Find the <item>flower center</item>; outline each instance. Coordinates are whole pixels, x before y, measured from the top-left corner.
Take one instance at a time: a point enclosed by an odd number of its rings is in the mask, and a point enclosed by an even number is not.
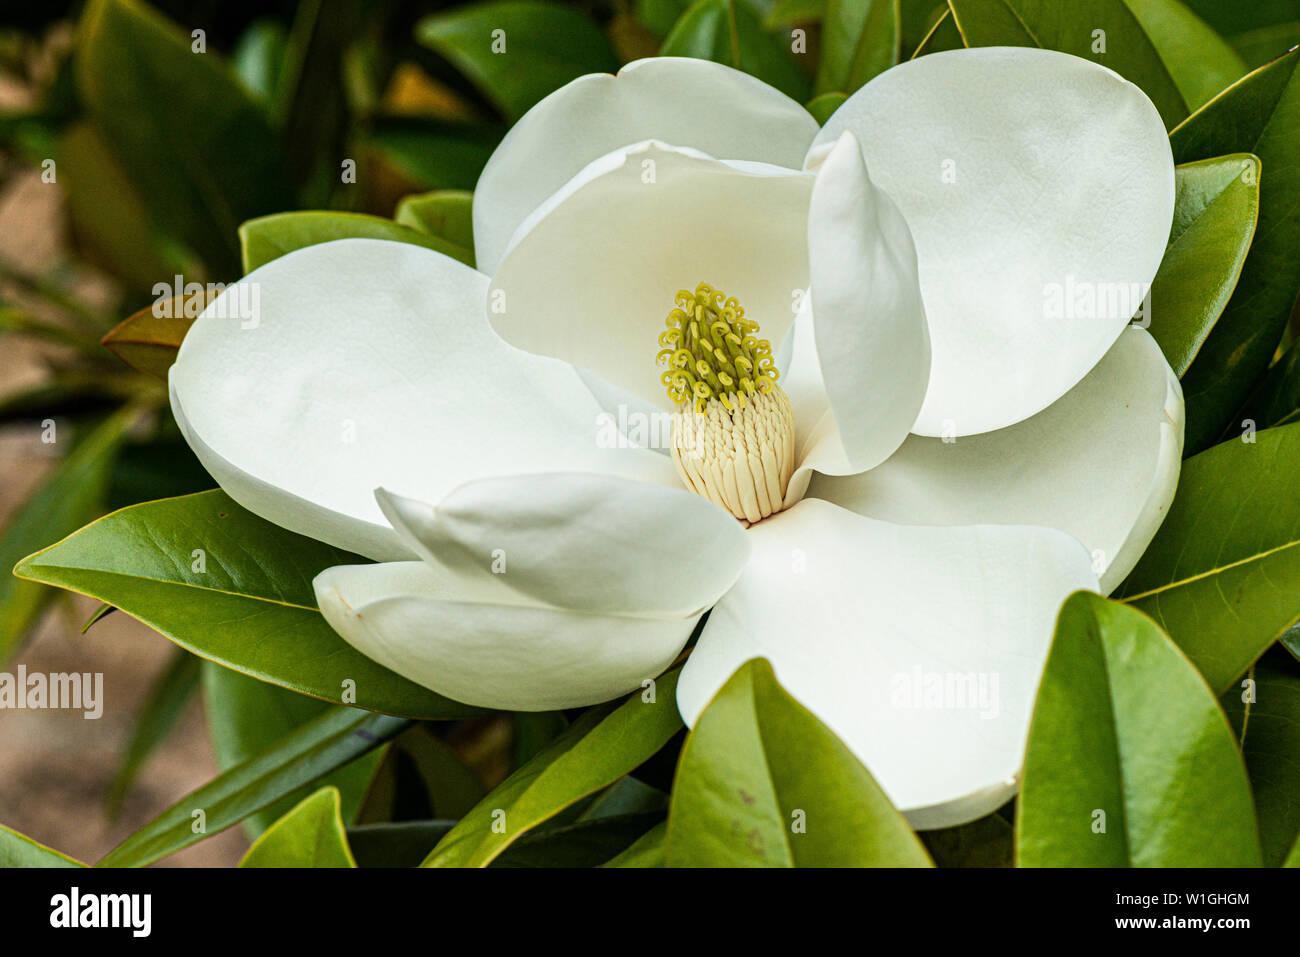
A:
[[[660,377],[677,409],[673,423],[672,458],[686,487],[724,508],[743,521],[754,523],[782,509],[794,462],[794,417],[790,401],[777,382],[778,374],[769,341],[757,338],[758,323],[746,317],[738,300],[700,282],[694,292],[679,290],[667,319],[667,329],[660,333],[658,360],[665,370]]]

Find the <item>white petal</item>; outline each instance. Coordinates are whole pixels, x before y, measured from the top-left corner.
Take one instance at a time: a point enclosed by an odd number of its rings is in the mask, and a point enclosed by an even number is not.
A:
[[[859,136],[873,179],[899,204],[915,240],[933,353],[929,391],[914,430],[921,435],[974,434],[1005,427],[1042,410],[1079,382],[1112,345],[1136,310],[1162,259],[1172,220],[1175,175],[1167,135],[1156,109],[1137,87],[1092,62],[1056,52],[1024,48],[984,48],[938,53],[901,64],[867,83],[834,113],[815,141],[808,159],[813,163],[846,129]],[[1095,298],[1093,317],[1083,318],[1089,293]]]
[[[708,61],[691,58],[650,58],[628,64],[617,75],[593,74],[580,77],[536,104],[507,134],[482,172],[474,193],[473,220],[477,266],[487,273],[494,272],[512,235],[528,214],[592,161],[624,145],[653,138],[694,148],[725,159],[753,160],[778,166],[797,167],[817,131],[817,123],[797,102],[748,74]]]
[[[735,582],[749,554],[748,538],[740,524],[728,513],[692,492],[595,474],[555,473],[477,480],[457,489],[433,506],[381,490],[376,495],[392,525],[425,560],[446,567],[461,576],[493,578],[529,598],[580,611],[682,617],[700,614]]]
[[[526,219],[491,281],[489,317],[495,329],[512,344],[536,353],[562,358],[663,409],[673,409],[660,378],[658,339],[678,291],[706,282],[742,302],[746,315],[760,324],[759,336],[779,344],[793,321],[796,293],[807,286],[808,262],[804,230],[813,178],[810,174],[749,163],[742,169],[699,152],[651,141],[623,148],[592,163]]]
[[[1173,498],[1180,469],[1184,417],[1181,387],[1153,338],[1142,328],[1130,327],[1085,380],[1051,406],[1028,420],[998,431],[952,441],[912,436],[892,458],[868,474],[843,477],[815,476],[808,494],[831,501],[862,515],[902,524],[941,525],[994,524],[1042,525],[1063,530],[1079,540],[1092,554],[1103,593],[1111,592],[1131,570],[1158,529]]]
[[[892,525],[859,516],[821,500],[807,499],[749,530],[754,553],[738,583],[714,608],[678,682],[678,705],[690,725],[740,663],[759,656],[769,659],[781,684],[832,729],[863,762],[898,808],[920,829],[953,826],[990,813],[1014,794],[1034,698],[1061,603],[1073,590],[1096,588],[1087,552],[1072,538],[1057,530],[1014,526],[918,527]]]
[[[839,475],[869,470],[890,456],[905,441],[924,400],[930,367],[929,339],[917,276],[917,258],[908,227],[894,202],[872,183],[854,135],[845,132],[820,165],[812,194],[808,225],[813,342],[812,357],[796,334],[794,345],[802,353],[791,359],[819,369],[827,408],[811,423],[811,440],[800,451],[800,467]],[[812,413],[804,397],[810,372],[801,369],[791,382],[799,399],[795,418]]]
[[[239,503],[284,528],[378,559],[413,557],[384,520],[372,492],[379,485],[433,502],[467,480],[493,474],[576,470],[604,472],[675,486],[680,483],[668,458],[644,449],[604,448],[597,442],[600,407],[571,366],[510,348],[491,332],[484,315],[486,277],[439,253],[402,243],[357,239],[322,244],[295,251],[260,268],[217,298],[189,330],[169,377],[173,412],[191,446],[222,487]],[[256,319],[223,318],[240,295],[258,306]]]
[[[474,706],[525,711],[553,710],[594,704],[634,690],[666,669],[685,645],[699,617],[663,618],[598,614],[558,608],[527,600],[491,576],[464,578],[419,561],[337,567],[322,572],[313,580],[318,603],[329,624],[358,651],[403,676],[448,697]]]

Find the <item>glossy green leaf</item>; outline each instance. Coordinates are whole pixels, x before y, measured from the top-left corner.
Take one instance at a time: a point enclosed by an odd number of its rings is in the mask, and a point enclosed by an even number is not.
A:
[[[414,820],[356,825],[347,829],[347,839],[359,868],[417,868],[431,850],[458,822],[452,820]]]
[[[39,843],[24,835],[0,824],[0,869],[13,868],[78,868],[86,865],[70,857]]]
[[[1292,0],[1184,0],[1184,4],[1199,16],[1235,48],[1251,68],[1255,68],[1285,53],[1300,42],[1300,2]]]
[[[491,866],[513,868],[600,867],[627,849],[652,829],[664,822],[661,812],[619,815],[579,821],[568,825],[534,831],[524,836],[493,861]]]
[[[815,97],[804,106],[818,123],[823,125],[847,98],[846,94],[839,92],[828,92]]]
[[[950,10],[945,0],[899,0],[900,36],[900,59],[909,59],[937,24],[944,18],[951,20]],[[961,47],[959,35],[955,46]]]
[[[1145,554],[1114,596],[1151,615],[1173,638],[1219,694],[1240,675],[1300,616],[1300,496],[1295,495],[1295,477],[1300,471],[1300,427],[1299,423],[1259,432],[1248,442],[1238,439],[1221,444],[1184,462],[1175,499],[1168,515]]]
[[[1295,662],[1279,651],[1276,659],[1271,655],[1257,663],[1246,679],[1230,688],[1221,700],[1240,745],[1251,781],[1258,818],[1265,866],[1280,866],[1300,835],[1300,673]]]
[[[278,141],[265,116],[229,66],[214,49],[195,54],[191,37],[136,0],[91,0],[79,28],[75,57],[81,100],[159,224],[194,248],[217,277],[232,273],[238,264],[237,229],[241,221],[293,204]]]
[[[825,15],[829,0],[776,0],[764,18],[764,23],[769,29],[786,25],[821,22]]]
[[[416,26],[417,39],[456,66],[510,119],[517,119],[543,97],[584,73],[616,72],[619,62],[606,36],[594,22],[571,7],[529,0],[478,3],[427,17]]]
[[[790,96],[801,101],[807,98],[811,87],[809,80],[794,61],[788,32],[767,33],[757,13],[743,3],[726,0],[698,0],[678,18],[659,52],[663,56],[684,56],[710,60],[738,68],[759,78]]]
[[[661,868],[666,866],[665,855],[665,845],[668,823],[664,821],[643,834],[638,840],[602,866],[610,868]]]
[[[1300,151],[1300,79],[1295,76],[1300,57],[1299,49],[1254,72],[1207,104],[1170,134],[1176,162],[1184,163],[1234,152],[1253,152],[1261,161],[1259,213],[1255,237],[1231,300],[1183,381],[1187,405],[1186,454],[1207,448],[1233,419],[1233,415],[1274,356],[1300,286],[1300,215],[1300,166],[1294,159]]]
[[[930,860],[919,840],[864,767],[830,730],[779,686],[766,659],[753,659],[740,667],[700,715],[683,748],[671,799],[666,840],[666,861],[669,866],[930,866]]]
[[[966,48],[961,33],[958,29],[951,9],[945,5],[943,11],[923,35],[909,59],[933,53]]]
[[[818,94],[834,91],[853,92],[872,78],[898,62],[901,42],[899,0],[828,0],[822,30],[821,53],[814,90]]]
[[[1135,610],[1091,593],[1077,592],[1063,605],[1031,721],[1016,821],[1016,849],[1018,866],[1258,866],[1262,858],[1246,769],[1225,716],[1201,676],[1153,621]]]
[[[138,310],[107,333],[100,343],[133,368],[165,381],[185,335],[209,300],[206,288],[201,292],[169,298],[163,307],[153,304]]]
[[[0,663],[15,651],[54,594],[40,584],[17,579],[10,572],[23,556],[59,537],[70,534],[100,511],[107,493],[113,460],[122,444],[126,430],[139,417],[139,409],[128,407],[104,420],[86,435],[74,438],[71,451],[25,502],[18,508],[0,534]],[[69,423],[55,423],[51,426],[40,425],[41,432],[53,435],[56,443],[69,441],[63,436],[72,431]]]
[[[425,233],[455,246],[460,251],[455,257],[469,265],[474,266],[474,245],[472,223],[472,192],[461,190],[440,190],[406,197],[400,201],[395,211],[395,221]]]
[[[413,188],[429,190],[442,189],[472,190],[489,158],[506,130],[494,124],[456,122],[429,117],[379,116],[373,120],[364,141],[382,160],[411,182]]]
[[[1267,372],[1243,407],[1240,418],[1243,423],[1250,423],[1260,429],[1293,423],[1300,419],[1300,341],[1296,341],[1287,351]],[[1240,434],[1236,422],[1230,425],[1228,434]]]
[[[671,672],[657,679],[653,703],[637,693],[618,706],[608,705],[588,710],[563,734],[487,796],[437,845],[423,866],[487,866],[526,833],[582,799],[610,785],[655,754],[682,727],[674,698],[678,672]]]
[[[110,815],[115,817],[145,761],[172,731],[192,700],[199,683],[201,659],[176,648],[169,663],[151,685],[148,693],[136,714],[127,749],[108,791],[106,803]],[[104,609],[113,610],[105,604],[87,624],[83,632],[100,617]]]
[[[345,238],[380,239],[423,246],[465,262],[466,250],[458,245],[425,232],[378,217],[363,214],[321,211],[306,211],[275,214],[246,222],[239,229],[244,273],[249,272],[292,251],[317,244]]]
[[[1259,194],[1259,162],[1250,154],[1236,154],[1185,165],[1176,168],[1176,201],[1169,245],[1150,290],[1150,332],[1159,343],[1170,366],[1180,377],[1186,372],[1231,297],[1255,233]]]
[[[101,867],[145,866],[221,831],[377,747],[407,727],[407,720],[350,709],[331,709],[287,735],[263,753],[227,771],[184,798],[128,838],[97,864]]]
[[[1079,0],[1064,6],[1058,0],[950,0],[951,9],[967,46],[1036,46],[1089,59],[1115,71],[1143,89],[1153,102],[1170,129],[1215,93],[1241,76],[1246,70],[1233,50],[1208,27],[1174,0]],[[1239,146],[1218,153],[1245,151],[1249,147]]]
[[[450,718],[479,713],[408,681],[355,651],[327,625],[316,605],[310,581],[324,568],[361,561],[357,557],[274,526],[242,509],[220,490],[132,506],[111,514],[21,562],[16,572],[25,578],[87,594],[118,607],[191,652],[258,679],[328,701],[417,718]]]
[[[340,810],[340,795],[336,788],[326,786],[316,791],[275,822],[252,844],[239,863],[240,868],[349,868],[358,866],[349,847]]]
[[[202,672],[203,695],[208,731],[220,768],[228,770],[260,754],[277,741],[327,711],[348,709],[262,682],[211,662],[204,662]],[[382,756],[383,749],[377,749],[333,773],[314,786],[331,785],[341,792],[342,812],[348,821],[354,818]],[[248,817],[244,823],[251,837],[255,837],[307,796],[310,789],[305,788]]]

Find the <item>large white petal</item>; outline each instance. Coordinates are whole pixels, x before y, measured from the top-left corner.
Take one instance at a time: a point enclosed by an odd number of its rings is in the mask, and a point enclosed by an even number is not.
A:
[[[478,181],[474,195],[473,219],[477,266],[487,273],[494,272],[512,235],[528,214],[593,160],[627,144],[653,139],[689,146],[724,159],[752,160],[785,167],[798,167],[818,128],[814,119],[795,101],[750,75],[713,62],[691,58],[650,58],[628,64],[617,75],[593,74],[580,77],[536,104],[509,132],[493,154]]]
[[[492,576],[466,578],[420,561],[331,567],[313,580],[318,603],[329,624],[358,651],[405,677],[455,700],[480,707],[527,711],[553,710],[594,704],[634,690],[669,667],[688,639],[700,615],[683,618],[626,616],[575,611],[528,600]]]
[[[917,828],[947,827],[976,819],[1003,804],[1016,789],[1032,707],[1060,604],[1072,591],[1097,587],[1085,549],[1058,530],[1015,526],[918,527],[894,525],[866,518],[819,499],[807,499],[749,530],[754,553],[739,581],[713,610],[678,682],[678,705],[690,725],[739,664],[754,657],[769,658],[782,685],[831,728],[864,763],[894,803]],[[936,683],[950,692],[926,698]]]
[[[478,480],[456,489],[434,506],[382,490],[376,494],[387,518],[421,557],[467,578],[493,578],[530,599],[580,611],[682,617],[700,614],[735,582],[750,552],[744,528],[727,512],[692,492],[596,474],[554,473]]]
[[[494,328],[512,344],[533,352],[562,358],[663,409],[671,409],[656,361],[661,333],[678,291],[706,282],[742,302],[746,315],[760,324],[759,336],[779,344],[792,324],[798,292],[808,285],[808,255],[804,230],[814,176],[789,169],[722,162],[700,152],[651,141],[622,148],[592,163],[526,218],[491,281],[489,316]]]
[[[1068,532],[1091,550],[1103,593],[1111,592],[1133,568],[1163,520],[1175,493],[1181,460],[1184,415],[1181,388],[1154,339],[1142,328],[1130,327],[1084,381],[1052,405],[1026,421],[995,432],[951,441],[913,436],[887,462],[867,474],[842,477],[815,476],[807,494],[831,501],[860,514],[895,523],[934,525],[999,524],[1044,525]]]
[[[800,470],[790,483],[795,499],[803,491],[812,468],[828,474],[850,474],[872,468],[886,459],[905,441],[924,400],[930,367],[929,339],[917,276],[917,257],[908,227],[894,202],[873,184],[854,136],[845,132],[818,168],[811,199],[808,226],[812,342],[795,330],[790,381],[797,417],[811,420],[799,426],[805,437],[798,449]],[[817,410],[817,378],[821,381],[822,409]]]
[[[605,472],[673,486],[680,484],[667,457],[642,449],[603,446],[598,440],[600,407],[571,366],[512,348],[493,334],[484,317],[487,277],[439,253],[406,244],[356,238],[296,250],[257,270],[213,301],[188,332],[169,377],[173,412],[191,446],[220,485],[243,506],[286,528],[377,559],[413,557],[385,521],[372,493],[379,486],[434,502],[459,484],[485,475],[574,470]],[[226,318],[240,297],[258,306],[255,318]]]
[[[1166,132],[1155,107],[1137,87],[1093,62],[1056,52],[1025,48],[983,48],[939,53],[904,63],[878,76],[850,97],[827,122],[809,152],[812,163],[847,130],[858,136],[874,180],[898,203],[914,236],[934,356],[928,392],[914,431],[923,435],[969,435],[1002,428],[1042,410],[1079,382],[1105,353],[1135,312],[1162,258],[1170,230],[1174,198],[1173,162]],[[1088,294],[1098,298],[1094,318],[1085,318]]]

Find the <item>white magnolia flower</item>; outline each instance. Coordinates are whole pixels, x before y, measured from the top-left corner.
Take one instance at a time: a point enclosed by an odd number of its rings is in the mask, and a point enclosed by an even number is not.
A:
[[[1128,321],[1165,252],[1175,198],[1171,151],[1156,109],[1135,86],[1089,61],[1034,49],[981,49],[931,55],[889,70],[852,95],[821,130],[800,105],[752,77],[703,60],[658,58],[577,80],[538,103],[506,136],[481,175],[472,206],[478,272],[424,247],[358,239],[315,245],[275,260],[243,280],[260,286],[260,324],[222,320],[219,301],[193,325],[170,376],[172,408],[195,452],[232,498],[274,523],[379,561],[327,569],[314,582],[322,613],[347,642],[390,669],[456,700],[502,709],[543,710],[594,704],[637,688],[674,662],[704,612],[713,609],[679,682],[678,705],[689,724],[742,661],[766,655],[784,686],[839,734],[917,827],[955,825],[993,810],[1014,792],[1032,703],[1061,600],[1075,589],[1113,589],[1148,545],[1175,491],[1183,433],[1180,386],[1150,335]],[[644,431],[675,422],[676,438],[648,449]]]

